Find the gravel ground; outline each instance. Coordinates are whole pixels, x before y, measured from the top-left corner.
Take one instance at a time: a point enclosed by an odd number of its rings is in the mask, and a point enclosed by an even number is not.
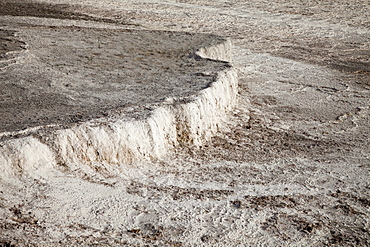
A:
[[[115,167],[116,173],[107,173],[97,169],[97,174],[83,177],[73,171],[61,172],[59,176],[42,179],[23,178],[19,181],[2,182],[0,191],[1,239],[2,246],[239,246],[370,246],[370,206],[369,187],[370,60],[369,1],[292,1],[286,0],[262,1],[190,1],[104,1],[82,0],[77,7],[72,0],[59,0],[64,12],[49,17],[63,19],[60,15],[82,19],[86,25],[129,25],[142,29],[210,33],[230,37],[234,44],[233,64],[239,72],[239,104],[232,112],[223,132],[218,134],[202,147],[179,146],[161,160]],[[39,21],[37,13],[11,19],[16,23]],[[45,4],[57,3],[53,0],[43,0]]]

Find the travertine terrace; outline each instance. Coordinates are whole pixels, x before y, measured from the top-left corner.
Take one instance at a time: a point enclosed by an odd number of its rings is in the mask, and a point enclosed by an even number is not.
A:
[[[332,1],[252,0],[248,1],[170,0],[163,1],[145,0],[82,0],[77,2],[70,0],[1,0],[0,5],[0,246],[369,246],[369,200],[370,44],[370,7],[368,0]]]

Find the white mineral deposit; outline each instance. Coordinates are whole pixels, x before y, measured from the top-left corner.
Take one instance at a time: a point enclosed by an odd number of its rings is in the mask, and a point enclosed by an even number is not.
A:
[[[0,246],[291,246],[370,246],[370,142],[370,5],[368,0],[334,1],[251,0],[247,1],[225,0],[79,0],[0,0]]]

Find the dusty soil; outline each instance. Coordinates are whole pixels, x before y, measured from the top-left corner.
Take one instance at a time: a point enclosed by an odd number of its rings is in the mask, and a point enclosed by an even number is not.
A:
[[[190,31],[196,33],[210,33],[231,37],[234,44],[233,65],[238,69],[240,89],[239,104],[232,113],[225,129],[202,147],[180,146],[161,160],[135,165],[121,165],[117,174],[108,174],[102,171],[82,177],[73,171],[43,180],[22,178],[21,182],[2,182],[0,191],[1,237],[4,246],[74,246],[78,245],[117,246],[370,246],[369,212],[370,124],[370,76],[369,71],[370,37],[369,22],[370,8],[369,1],[292,1],[288,0],[218,1],[197,0],[191,1],[106,1],[83,0],[76,7],[74,1],[65,0],[57,2],[72,7],[78,14],[124,21],[148,30]],[[13,17],[13,23],[40,21],[33,18]],[[52,0],[43,3],[52,4]]]
[[[5,16],[26,16],[30,17],[51,18],[59,19],[76,20],[94,21],[101,22],[122,24],[127,25],[131,24],[122,20],[116,21],[112,18],[96,17],[89,15],[76,12],[76,8],[79,8],[76,5],[62,4],[45,3],[37,1],[32,1],[28,0],[24,1],[9,0],[5,0],[0,3],[0,15]]]
[[[4,59],[6,54],[13,51],[21,50],[24,45],[25,45],[24,42],[14,39],[14,35],[15,31],[5,30],[1,30],[0,35],[0,58],[3,59]]]

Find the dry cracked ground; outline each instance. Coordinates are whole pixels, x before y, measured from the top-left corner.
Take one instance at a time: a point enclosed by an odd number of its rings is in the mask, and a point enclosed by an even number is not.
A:
[[[1,20],[11,20],[15,23],[51,21],[58,23],[65,21],[80,21],[92,26],[104,25],[127,26],[147,30],[185,31],[195,33],[211,33],[231,38],[233,43],[233,63],[239,74],[239,103],[230,115],[223,131],[199,148],[186,145],[178,147],[161,160],[140,164],[115,167],[119,172],[110,175],[103,168],[96,175],[82,176],[71,171],[61,176],[43,180],[23,178],[22,183],[1,183],[0,196],[0,245],[5,246],[370,246],[369,150],[370,96],[370,5],[368,0],[333,1],[251,0],[247,1],[225,0],[182,0],[152,1],[148,0],[108,1],[81,0],[77,3],[71,0],[46,0],[38,2],[6,0],[0,3]],[[7,26],[0,22],[0,27],[5,30]],[[0,57],[4,52],[0,46]],[[5,8],[10,3],[13,8]]]

